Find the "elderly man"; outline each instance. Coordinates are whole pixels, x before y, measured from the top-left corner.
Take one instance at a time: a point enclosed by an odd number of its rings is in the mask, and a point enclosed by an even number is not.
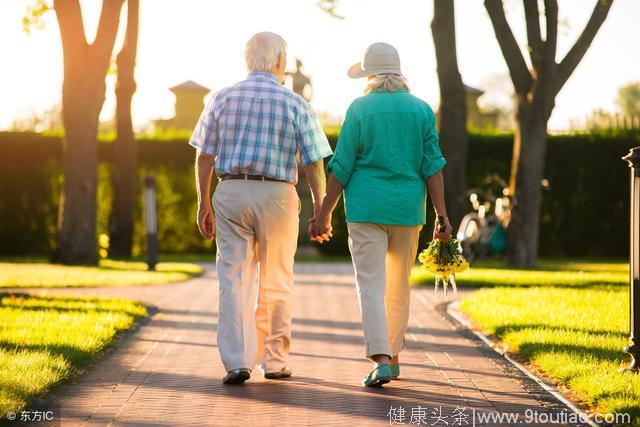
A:
[[[218,328],[218,347],[227,373],[223,380],[224,384],[239,384],[249,379],[251,370],[259,363],[267,379],[277,379],[292,376],[287,364],[291,333],[291,305],[293,281],[293,265],[297,242],[300,203],[294,185],[297,181],[297,158],[298,154],[312,193],[315,214],[319,211],[325,191],[324,158],[333,153],[314,113],[305,100],[282,86],[286,64],[286,43],[278,34],[265,32],[254,35],[246,44],[245,57],[249,73],[247,79],[214,94],[200,117],[189,143],[196,148],[196,179],[199,205],[197,223],[203,236],[210,239],[216,238],[217,250],[216,266],[220,285]],[[220,181],[210,201],[210,184],[214,170]]]

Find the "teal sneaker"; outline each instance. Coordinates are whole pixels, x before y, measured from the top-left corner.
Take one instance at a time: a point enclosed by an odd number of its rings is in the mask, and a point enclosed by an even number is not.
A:
[[[400,374],[400,368],[399,364],[391,364],[389,365],[391,373],[391,378],[394,379],[398,379],[398,378]]]
[[[380,364],[363,379],[362,384],[367,387],[380,387],[384,384],[390,382],[392,376],[391,367],[387,364]]]

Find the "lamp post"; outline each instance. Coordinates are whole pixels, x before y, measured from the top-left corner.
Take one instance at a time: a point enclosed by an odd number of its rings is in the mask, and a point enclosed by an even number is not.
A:
[[[154,176],[149,175],[144,177],[144,201],[145,221],[147,240],[147,262],[149,270],[155,270],[158,255],[157,232],[156,205],[156,184]]]
[[[623,349],[630,355],[630,363],[622,369],[635,372],[640,371],[640,147],[635,147],[622,159],[627,161],[630,168],[631,183],[630,200],[630,344]]]

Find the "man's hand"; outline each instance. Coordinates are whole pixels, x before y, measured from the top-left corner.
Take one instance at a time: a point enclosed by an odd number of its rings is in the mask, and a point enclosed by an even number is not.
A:
[[[444,220],[444,227],[440,226],[442,225],[438,219],[436,219],[434,226],[433,238],[436,238],[443,242],[446,242],[450,240],[452,232],[452,227],[447,217]],[[443,227],[443,231],[439,231],[442,229]]]
[[[214,163],[215,159],[213,155],[206,154],[199,149],[196,155],[195,170],[196,186],[198,199],[198,205],[197,222],[200,233],[208,240],[213,240],[215,232],[215,218],[211,204],[210,193],[210,186],[214,168]]]
[[[322,216],[317,214],[309,220],[308,232],[311,240],[322,244],[323,243],[329,241],[332,236],[331,217],[329,216]]]
[[[198,213],[197,218],[198,227],[200,232],[205,238],[209,240],[213,240],[215,233],[215,216],[211,205],[199,205]]]

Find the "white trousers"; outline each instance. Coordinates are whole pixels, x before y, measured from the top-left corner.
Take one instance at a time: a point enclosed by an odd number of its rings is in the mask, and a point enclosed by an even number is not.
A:
[[[402,350],[409,317],[410,299],[410,274],[415,261],[419,235],[422,226],[402,226],[349,222],[348,226],[349,236],[349,245],[355,270],[356,280],[364,331],[366,357],[380,354],[395,356]]]
[[[291,338],[291,306],[293,283],[293,263],[297,245],[299,201],[295,188],[292,184],[278,182],[241,180],[226,180],[218,183],[213,198],[216,222],[217,259],[216,264],[220,289],[217,341],[222,361],[227,371],[242,368],[253,369],[257,363],[268,373],[278,371],[286,366]]]

